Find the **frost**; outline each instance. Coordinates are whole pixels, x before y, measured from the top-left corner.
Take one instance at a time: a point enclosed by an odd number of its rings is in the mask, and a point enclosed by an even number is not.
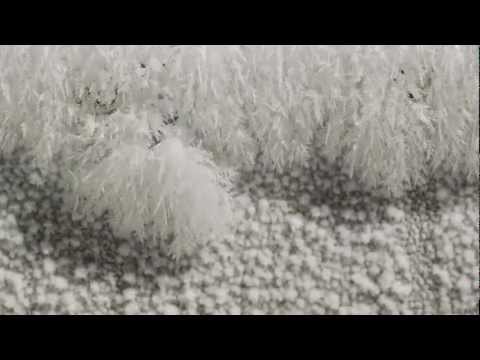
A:
[[[0,157],[21,153],[32,157],[41,172],[28,175],[31,183],[41,185],[43,173],[58,172],[69,191],[67,205],[82,213],[111,211],[111,222],[119,236],[130,237],[133,231],[140,238],[159,235],[173,253],[190,252],[197,244],[224,233],[230,216],[228,196],[222,171],[225,167],[250,168],[256,164],[266,169],[285,170],[320,155],[330,162],[340,161],[345,172],[369,188],[397,196],[406,189],[425,183],[430,176],[445,172],[456,178],[477,182],[479,174],[479,99],[478,46],[427,45],[423,46],[293,46],[230,45],[226,46],[9,46],[0,50]],[[152,132],[161,131],[161,140],[147,152]],[[315,209],[312,217],[329,216]]]
[[[124,144],[113,150],[111,155],[90,167],[83,166],[71,177],[70,186],[74,197],[67,198],[70,207],[84,214],[92,213],[100,215],[109,210],[110,214],[109,220],[118,237],[130,238],[134,232],[142,241],[152,237],[167,245],[172,254],[178,256],[192,251],[198,244],[206,242],[213,236],[220,236],[227,232],[231,216],[230,197],[224,185],[229,179],[222,178],[219,171],[207,153],[198,148],[186,146],[177,138],[171,138],[162,142],[150,150],[137,144]],[[173,242],[168,243],[170,236]],[[85,199],[79,199],[83,195]]]

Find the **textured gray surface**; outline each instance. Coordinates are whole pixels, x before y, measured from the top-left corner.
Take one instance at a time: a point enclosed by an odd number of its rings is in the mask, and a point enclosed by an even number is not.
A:
[[[381,200],[360,192],[354,183],[320,165],[314,170],[298,170],[281,176],[259,172],[246,177],[239,185],[236,197],[238,223],[233,235],[204,247],[194,256],[175,264],[153,247],[113,238],[108,228],[100,221],[72,221],[58,210],[62,195],[53,182],[37,186],[31,171],[14,162],[0,164],[0,314],[78,313],[83,314],[323,314],[466,314],[478,313],[479,253],[479,217],[478,186],[463,186],[444,179],[409,193],[400,200]]]

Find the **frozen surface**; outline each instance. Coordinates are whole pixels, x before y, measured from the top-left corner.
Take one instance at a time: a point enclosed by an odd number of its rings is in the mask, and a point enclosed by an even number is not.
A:
[[[0,314],[77,314],[410,314],[478,314],[479,284],[479,211],[478,186],[465,186],[445,178],[410,192],[400,200],[382,200],[361,192],[355,184],[341,175],[335,175],[323,164],[281,175],[256,172],[246,176],[238,186],[236,200],[238,223],[232,235],[204,247],[194,256],[175,264],[153,246],[114,238],[100,219],[70,219],[60,212],[61,193],[55,186],[55,180],[43,182],[30,170],[20,164],[2,162],[0,166]]]

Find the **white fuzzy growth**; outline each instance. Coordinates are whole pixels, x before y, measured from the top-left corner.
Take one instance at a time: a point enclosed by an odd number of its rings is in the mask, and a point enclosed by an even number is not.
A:
[[[224,186],[229,180],[222,177],[207,153],[197,148],[185,146],[180,139],[171,137],[165,140],[150,150],[140,144],[130,143],[119,145],[111,155],[96,165],[81,168],[72,174],[70,185],[75,195],[69,198],[67,205],[84,214],[93,212],[99,215],[108,209],[111,213],[110,221],[117,236],[129,238],[134,231],[141,240],[151,236],[164,241],[173,234],[173,241],[168,248],[175,256],[192,251],[195,246],[210,239],[213,235],[220,236],[226,232],[231,216],[230,196]],[[81,196],[85,196],[87,200],[81,201]]]
[[[157,117],[176,110],[192,133],[200,133],[203,146],[218,159],[234,165],[252,166],[260,149],[262,165],[278,168],[305,161],[311,154],[309,147],[316,134],[315,145],[330,161],[345,152],[345,169],[372,187],[379,185],[396,194],[400,194],[405,186],[424,182],[424,173],[442,167],[456,175],[460,173],[475,181],[479,176],[478,67],[478,46],[241,46],[15,46],[3,48],[0,57],[0,154],[8,155],[23,146],[45,170],[53,166],[52,160],[59,154],[71,155],[71,149],[81,150],[85,142],[107,135],[102,130],[103,123],[122,113],[130,113],[137,119],[147,113]],[[115,104],[106,109],[95,103],[97,99],[102,104]],[[116,118],[110,125],[117,126]],[[89,85],[90,96],[85,89]],[[115,115],[107,115],[111,109]]]

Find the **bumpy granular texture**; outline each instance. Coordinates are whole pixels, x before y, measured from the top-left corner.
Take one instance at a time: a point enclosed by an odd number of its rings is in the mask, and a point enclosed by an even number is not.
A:
[[[32,169],[22,163],[3,161],[0,165],[0,314],[329,314],[478,314],[479,290],[479,186],[470,186],[445,178],[411,191],[398,200],[381,199],[365,192],[336,170],[321,162],[283,174],[254,171],[244,176],[239,183],[235,196],[237,223],[231,236],[209,244],[193,256],[175,263],[152,244],[113,237],[109,228],[102,219],[72,219],[61,211],[62,192],[56,179],[44,180]]]

